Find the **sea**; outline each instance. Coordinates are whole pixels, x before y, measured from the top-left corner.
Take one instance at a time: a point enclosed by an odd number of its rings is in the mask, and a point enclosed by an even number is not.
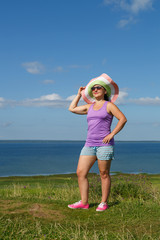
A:
[[[28,176],[45,175],[62,174],[75,173],[76,171],[79,156],[81,149],[84,145],[84,141],[0,141],[0,177],[17,176]],[[155,141],[115,141],[115,158],[112,162],[111,169],[111,174],[114,174],[115,172],[128,173],[137,173],[160,174],[160,142]],[[98,168],[97,161],[91,169],[90,172],[99,173]]]

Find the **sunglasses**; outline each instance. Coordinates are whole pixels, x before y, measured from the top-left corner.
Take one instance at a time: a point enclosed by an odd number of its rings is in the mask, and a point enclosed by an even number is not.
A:
[[[100,86],[96,86],[98,87],[92,87],[91,90],[94,91],[95,89],[99,90],[103,88]]]

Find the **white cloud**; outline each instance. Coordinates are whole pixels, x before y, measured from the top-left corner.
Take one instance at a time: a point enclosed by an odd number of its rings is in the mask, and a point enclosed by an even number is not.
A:
[[[125,104],[127,102],[126,99],[128,97],[128,93],[124,90],[120,90],[119,93],[118,97],[115,103],[117,105]]]
[[[38,101],[36,100],[41,101],[46,101],[44,100],[50,101],[57,100],[61,100],[61,97],[57,94],[53,93],[53,94],[46,95],[39,97],[41,98],[36,98],[35,101]]]
[[[148,10],[153,9],[153,4],[154,0],[133,0],[129,1],[125,0],[105,0],[103,1],[104,5],[111,5],[116,9],[121,10],[127,13],[127,15],[125,19],[124,18],[119,21],[118,26],[121,28],[127,26],[128,24],[132,24],[136,22],[134,19],[135,19],[135,15],[139,14],[141,11],[145,11]]]
[[[62,66],[58,66],[54,68],[54,72],[63,72],[64,70]]]
[[[135,22],[132,17],[127,18],[129,19],[123,19],[118,22],[118,26],[119,28],[123,28],[132,23],[136,23]]]
[[[0,108],[3,108],[9,105],[12,106],[14,106],[15,102],[14,100],[8,100],[2,97],[0,97]]]
[[[5,102],[5,99],[1,97],[0,98],[0,107],[3,107]]]
[[[3,107],[11,106],[14,107],[18,106],[29,107],[60,107],[65,107],[65,108],[69,106],[70,102],[74,99],[76,95],[74,95],[70,96],[65,99],[62,98],[59,94],[53,93],[52,94],[40,96],[39,98],[26,99],[19,101],[7,100],[3,99]],[[80,99],[81,105],[83,100],[84,99]],[[85,101],[84,104],[86,104]]]
[[[46,79],[48,80],[44,80],[42,83],[47,85],[48,84],[53,84],[54,82],[54,80],[52,80]]]
[[[134,103],[138,105],[156,105],[154,106],[158,105],[159,107],[160,103],[160,99],[158,96],[154,98],[147,97],[145,98],[133,99],[129,99],[129,102]]]
[[[67,96],[66,101],[68,101],[68,105],[76,96],[77,95],[72,95],[68,97]],[[80,105],[86,104],[86,103],[83,99],[82,97],[80,100]]]
[[[107,61],[105,57],[102,61],[102,65],[105,65]]]
[[[77,95],[72,95],[66,98],[67,99],[62,98],[59,94],[53,93],[52,94],[44,95],[43,95],[38,98],[24,99],[19,101],[13,100],[4,99],[3,97],[0,97],[0,108],[11,107],[21,106],[26,107],[68,107],[70,103],[75,97]],[[160,97],[150,98],[150,97],[134,99],[129,98],[128,95],[127,89],[121,89],[119,93],[119,95],[115,103],[117,105],[131,104],[142,105],[150,106],[151,105],[156,106],[160,106]],[[81,104],[86,104],[81,97],[80,104],[83,105]]]
[[[136,13],[136,14],[141,11],[147,10],[148,9],[152,9],[153,0],[133,0],[131,6],[130,4],[129,9],[132,13]]]
[[[158,128],[156,127],[160,127],[160,122],[155,122],[151,124],[153,125],[151,126]]]
[[[68,99],[65,100],[69,101],[72,101],[76,96],[77,95],[73,95],[66,98]]]
[[[20,101],[18,105],[24,106],[35,107],[54,106],[59,106],[63,105],[63,99],[57,94],[53,93],[53,94],[46,95],[40,96],[42,97],[32,99],[28,99],[21,101]]]
[[[39,74],[43,73],[45,69],[44,65],[43,65],[40,63],[36,61],[34,62],[30,62],[22,63],[22,65],[26,70],[28,72],[32,74]]]
[[[21,101],[20,101],[18,105],[30,107],[65,107],[65,108],[69,106],[70,102],[74,99],[76,95],[74,95],[70,96],[65,99],[61,98],[58,94],[53,93],[53,94],[41,96],[42,97],[32,99],[28,99]],[[81,98],[80,103],[82,100]]]
[[[74,64],[76,65],[70,65],[65,67],[65,68],[61,66],[58,66],[53,69],[54,72],[64,72],[69,70],[70,69],[88,69],[92,66],[90,65],[78,65]]]
[[[59,73],[63,72],[67,72],[71,69],[87,69],[91,68],[91,65],[87,64],[89,65],[82,65],[74,64],[72,65],[64,66],[60,66],[54,67],[53,71],[55,72],[59,72]]]
[[[136,14],[140,12],[140,11],[149,10],[147,9],[152,9],[153,1],[154,0],[132,0],[128,2],[127,0],[104,0],[103,4],[104,3],[106,5],[113,5],[115,7],[125,11],[130,12],[134,14]]]
[[[12,122],[8,121],[10,122],[5,122],[0,124],[2,126],[0,127],[6,128],[12,125],[14,123]]]

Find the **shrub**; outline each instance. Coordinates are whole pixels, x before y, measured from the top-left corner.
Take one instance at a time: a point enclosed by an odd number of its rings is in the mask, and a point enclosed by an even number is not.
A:
[[[111,176],[111,187],[110,200],[115,201],[119,201],[125,199],[137,199],[146,200],[152,198],[152,187],[150,182],[147,176],[142,174],[121,174],[119,175],[115,175]],[[100,199],[101,195],[101,183],[100,176],[98,175],[92,175],[94,176],[90,178],[90,196],[92,200],[92,201],[96,201]]]

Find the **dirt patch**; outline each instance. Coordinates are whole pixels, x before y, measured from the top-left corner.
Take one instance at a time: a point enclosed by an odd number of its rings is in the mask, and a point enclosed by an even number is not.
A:
[[[8,211],[9,211],[9,213],[11,213],[10,211],[13,209],[13,211],[16,207],[16,209],[21,208],[23,208],[21,207],[26,205],[22,202],[16,202],[12,200],[0,200],[0,212],[3,212],[1,213]]]
[[[57,220],[62,220],[65,218],[64,214],[63,216],[59,210],[56,210],[48,209],[47,205],[37,204],[33,204],[29,210],[29,213],[35,217],[48,219]]]
[[[42,218],[56,221],[62,220],[66,217],[58,210],[55,210],[49,209],[47,204],[40,204],[36,203],[31,205],[27,203],[21,202],[16,202],[12,200],[0,200],[0,213],[5,214],[21,214],[28,213],[33,216],[38,218]]]

